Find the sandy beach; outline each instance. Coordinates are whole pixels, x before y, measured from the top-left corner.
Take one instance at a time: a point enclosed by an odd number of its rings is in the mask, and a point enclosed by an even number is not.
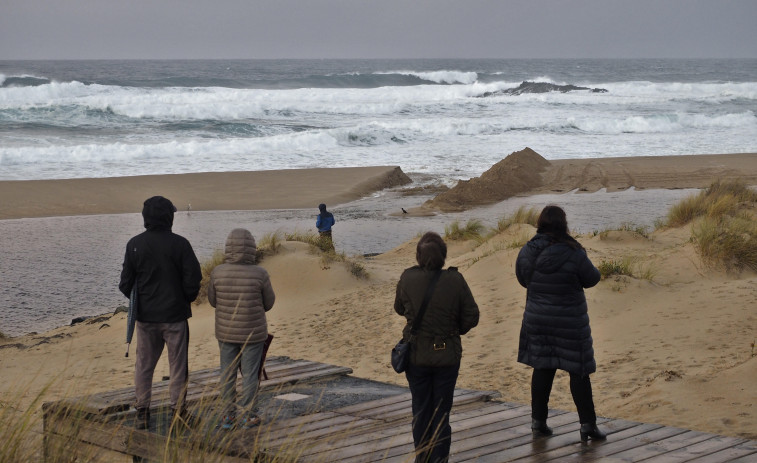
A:
[[[598,415],[655,423],[757,440],[757,361],[754,343],[757,336],[757,275],[751,271],[729,272],[704,266],[691,241],[689,227],[652,231],[647,238],[629,230],[579,236],[594,264],[631,256],[652,272],[653,278],[609,277],[587,291],[598,369],[592,378]],[[352,367],[356,376],[404,385],[405,377],[394,373],[388,362],[388,351],[400,334],[404,320],[391,310],[396,282],[402,270],[414,264],[416,236],[408,236],[406,243],[386,253],[361,260],[370,278],[357,280],[345,267],[335,262],[326,268],[304,243],[284,242],[281,251],[261,262],[271,275],[278,301],[269,315],[270,330],[277,337],[269,353]],[[155,193],[172,198],[180,210],[191,203],[193,210],[220,210],[313,207],[313,197],[324,198],[321,177],[329,175],[326,202],[336,204],[409,181],[399,168],[389,167],[197,174],[103,179],[0,182],[0,219],[12,218],[138,212],[142,200]],[[516,362],[517,342],[525,296],[514,275],[515,244],[534,233],[533,226],[519,225],[480,244],[474,241],[450,241],[447,264],[460,267],[481,309],[481,323],[463,340],[464,354],[458,387],[499,391],[504,401],[528,404],[531,369]],[[124,358],[125,315],[119,314],[44,333],[0,340],[0,406],[23,409],[42,393],[45,400],[124,387],[133,384],[134,358]],[[757,153],[552,161],[543,167],[536,182],[506,194],[524,196],[548,192],[642,189],[703,188],[715,180],[739,178],[749,185],[757,185]],[[214,337],[213,309],[205,303],[196,306],[191,320],[190,370],[217,366],[218,346]],[[574,410],[566,375],[557,375],[550,407]],[[454,207],[470,209],[502,199],[485,187],[477,200],[458,201]],[[169,374],[165,355],[156,369],[156,376]],[[433,214],[432,203],[422,213]]]

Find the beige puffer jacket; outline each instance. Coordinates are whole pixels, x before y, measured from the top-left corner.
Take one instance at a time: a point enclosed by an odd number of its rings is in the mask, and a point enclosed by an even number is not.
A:
[[[233,229],[227,238],[225,246],[225,261],[212,270],[208,292],[209,303],[216,308],[215,325],[215,333],[218,340],[224,342],[238,344],[257,343],[265,341],[267,334],[267,324],[265,312],[271,309],[275,300],[275,296],[268,273],[265,269],[255,264],[256,244],[253,236],[247,229]]]

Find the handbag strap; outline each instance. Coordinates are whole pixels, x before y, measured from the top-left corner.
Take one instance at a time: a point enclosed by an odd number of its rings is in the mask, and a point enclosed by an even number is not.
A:
[[[427,306],[434,291],[436,284],[440,277],[442,271],[440,269],[435,273],[430,282],[428,286],[422,302],[417,315],[414,320],[411,329],[410,333],[412,339],[416,335],[421,323],[423,317],[425,313]]]

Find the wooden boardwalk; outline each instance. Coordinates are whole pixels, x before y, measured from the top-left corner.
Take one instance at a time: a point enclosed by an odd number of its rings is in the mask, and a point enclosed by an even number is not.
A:
[[[166,422],[162,424],[159,411],[166,404],[167,382],[157,383],[154,388],[154,422],[149,431],[133,430],[134,411],[129,409],[134,400],[133,388],[44,404],[47,454],[54,454],[61,446],[74,444],[85,461],[109,461],[113,454],[133,455],[142,461],[190,461],[179,456],[166,457],[170,441],[180,452],[182,448],[197,461],[239,462],[252,461],[347,462],[411,462],[412,458],[410,395],[406,388],[352,377],[351,369],[307,361],[271,357],[265,365],[269,378],[261,383],[264,424],[252,430],[226,431],[215,429],[214,401],[217,397],[218,369],[194,372],[190,376],[189,405],[201,421],[194,430],[171,435]],[[451,462],[581,462],[596,461],[619,462],[757,462],[757,442],[652,424],[605,418],[600,420],[600,427],[608,433],[608,441],[580,443],[577,413],[553,410],[549,422],[555,432],[550,438],[533,439],[530,429],[530,407],[495,400],[496,392],[457,390],[451,420],[453,435]]]

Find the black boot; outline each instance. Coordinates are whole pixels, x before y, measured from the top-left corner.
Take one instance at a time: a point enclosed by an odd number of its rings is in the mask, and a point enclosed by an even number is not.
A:
[[[593,440],[606,440],[606,434],[599,430],[595,422],[591,423],[582,423],[580,429],[580,437],[582,442],[587,442],[590,438]]]
[[[546,420],[538,420],[532,418],[532,422],[531,427],[532,431],[535,436],[550,436],[553,434],[553,430],[546,425]]]
[[[136,413],[135,426],[136,429],[148,429],[150,421],[150,412],[149,408],[138,408]]]

